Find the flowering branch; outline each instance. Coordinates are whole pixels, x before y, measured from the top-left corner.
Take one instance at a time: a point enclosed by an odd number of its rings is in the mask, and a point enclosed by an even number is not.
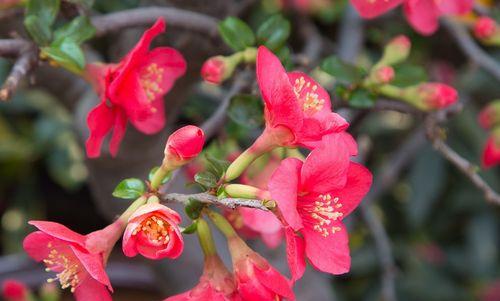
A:
[[[187,194],[171,193],[166,194],[162,194],[160,198],[162,202],[169,202],[180,203],[186,205],[191,200],[189,199],[194,199],[203,203],[208,204],[227,207],[228,208],[234,209],[238,207],[245,207],[258,209],[262,210],[267,211],[274,206],[274,202],[270,202],[267,204],[263,201],[254,199],[232,198],[227,198],[219,199],[215,196],[207,193]]]
[[[469,34],[464,26],[458,23],[451,20],[444,20],[444,24],[455,39],[461,48],[471,61],[475,62],[478,65],[493,76],[500,82],[500,64],[481,49],[474,41]]]
[[[216,34],[217,30],[217,19],[209,16],[194,12],[171,7],[156,7],[147,7],[125,10],[101,16],[96,16],[91,19],[92,24],[96,27],[96,36],[98,37],[130,27],[137,26],[143,26],[150,25],[158,19],[162,17],[168,20],[169,25],[181,27],[197,32],[210,35]]]

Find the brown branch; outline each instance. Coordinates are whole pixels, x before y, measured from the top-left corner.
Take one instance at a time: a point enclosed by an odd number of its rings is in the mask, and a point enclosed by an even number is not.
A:
[[[214,35],[217,31],[217,19],[213,17],[194,12],[171,7],[156,7],[144,7],[133,9],[125,10],[100,16],[92,17],[91,22],[96,28],[96,36],[98,37],[130,27],[139,26],[147,26],[152,24],[160,17],[164,17],[168,25],[180,27],[195,31],[203,34]]]
[[[470,35],[466,28],[462,25],[452,20],[444,20],[444,24],[455,39],[462,50],[469,58],[472,61],[489,73],[499,81],[500,81],[500,64],[496,60],[491,57],[477,45]]]
[[[17,60],[14,65],[9,75],[0,90],[0,100],[5,101],[9,99],[13,94],[17,88],[21,80],[33,69],[37,62],[38,53],[35,47],[31,47],[22,53]]]
[[[31,43],[28,41],[21,39],[0,39],[0,56],[7,57],[16,57],[20,55],[23,51],[31,47]]]
[[[203,203],[208,204],[226,207],[232,209],[239,207],[245,207],[258,209],[266,211],[269,211],[269,208],[260,200],[249,199],[233,198],[227,198],[219,199],[215,196],[211,195],[207,193],[187,194],[171,193],[166,194],[162,194],[160,198],[162,202],[169,202],[180,203],[186,205],[191,200],[189,199],[194,199]],[[271,202],[271,208],[274,203]]]

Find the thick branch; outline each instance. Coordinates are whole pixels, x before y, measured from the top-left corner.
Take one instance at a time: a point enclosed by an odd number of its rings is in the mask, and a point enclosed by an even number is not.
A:
[[[266,211],[270,211],[269,210],[262,201],[258,200],[251,199],[229,198],[219,199],[215,196],[211,195],[207,193],[187,194],[171,193],[161,195],[162,202],[171,202],[180,203],[186,205],[190,199],[195,199],[203,203],[208,204],[226,207],[229,208],[234,209],[238,207],[245,207],[258,209]]]
[[[24,78],[31,70],[36,65],[38,52],[35,48],[31,48],[22,53],[14,65],[10,73],[5,82],[0,90],[0,100],[6,101],[14,92],[17,88],[22,78]]]
[[[100,16],[96,16],[91,19],[92,23],[96,28],[96,36],[102,36],[112,32],[120,31],[125,28],[136,26],[145,26],[150,25],[156,21],[159,17],[164,17],[168,25],[180,27],[184,28],[205,34],[214,35],[217,31],[217,19],[213,17],[190,11],[169,7],[142,7],[140,8],[125,10]]]
[[[444,24],[456,40],[460,47],[469,58],[470,60],[474,62],[482,68],[489,73],[499,81],[500,81],[500,64],[496,60],[491,57],[479,47],[471,37],[469,33],[466,28],[462,25],[454,21],[450,20],[444,20]]]
[[[30,47],[31,43],[25,40],[21,39],[0,39],[0,56],[7,57],[14,57],[19,56],[22,52]]]

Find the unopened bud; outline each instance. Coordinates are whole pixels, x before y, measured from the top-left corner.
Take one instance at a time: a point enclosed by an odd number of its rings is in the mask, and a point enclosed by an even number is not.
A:
[[[458,98],[458,94],[456,90],[452,87],[445,84],[439,83],[425,83],[404,89],[404,99],[420,109],[427,111],[441,109],[449,106],[456,102]]]
[[[500,100],[495,100],[491,102],[488,105],[482,109],[479,115],[479,123],[483,128],[488,129],[498,125],[500,125]]]
[[[29,291],[29,290],[24,283],[14,280],[7,280],[3,283],[2,288],[2,295],[5,300],[10,301],[28,301]]]
[[[474,27],[474,35],[479,39],[488,39],[492,37],[495,33],[497,29],[497,25],[495,20],[489,17],[481,17],[475,22]]]
[[[497,126],[491,133],[486,143],[485,147],[483,151],[482,159],[482,163],[483,167],[488,168],[495,166],[500,164],[500,126]]]
[[[217,85],[221,84],[224,80],[228,78],[232,72],[227,63],[225,57],[221,56],[216,56],[208,59],[203,65],[201,71],[201,75],[204,81],[213,84]]]
[[[165,155],[163,165],[176,166],[181,166],[193,159],[201,152],[205,141],[203,130],[193,125],[189,125],[179,129],[170,135],[167,141],[164,153]]]
[[[395,72],[393,68],[389,66],[382,66],[373,70],[370,76],[370,79],[372,83],[377,84],[387,84],[391,82],[394,78],[395,76]]]
[[[386,46],[382,57],[380,61],[375,65],[378,67],[384,65],[391,66],[399,63],[405,61],[408,57],[410,53],[411,47],[411,41],[404,35],[399,35],[390,41]]]

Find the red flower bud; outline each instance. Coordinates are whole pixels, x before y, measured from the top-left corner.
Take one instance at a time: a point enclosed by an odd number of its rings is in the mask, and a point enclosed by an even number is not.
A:
[[[490,168],[496,165],[500,165],[500,126],[494,130],[492,132],[486,143],[485,147],[483,151],[482,160],[482,164],[484,168]]]
[[[480,112],[478,120],[479,120],[479,124],[485,129],[489,129],[495,125],[500,124],[500,100],[497,100],[490,103],[485,107]]]
[[[203,130],[193,125],[189,125],[179,129],[170,135],[167,141],[164,153],[165,155],[164,164],[166,164],[178,166],[183,165],[197,156],[202,151],[205,140]]]
[[[374,79],[376,83],[384,84],[388,84],[389,83],[394,79],[395,73],[394,69],[392,67],[388,66],[383,66],[376,69],[373,75]]]
[[[25,284],[18,281],[9,279],[4,282],[2,286],[2,295],[6,300],[13,301],[26,301],[28,296],[28,289]]]
[[[216,56],[208,59],[203,65],[201,71],[201,75],[204,81],[213,84],[218,85],[222,83],[226,79],[225,77],[227,69],[225,58],[222,56]]]
[[[420,103],[416,103],[417,107],[427,110],[439,109],[447,107],[452,104],[456,102],[458,98],[458,94],[456,90],[452,87],[445,84],[439,83],[425,83],[418,86],[418,94],[417,99]]]
[[[386,46],[384,50],[383,56],[379,62],[377,63],[377,67],[384,65],[389,66],[399,63],[407,59],[410,53],[411,47],[411,41],[404,35],[399,35],[391,40]]]
[[[482,17],[478,19],[474,25],[474,35],[479,39],[487,39],[492,37],[495,33],[497,28],[497,24],[495,20],[489,17]]]

